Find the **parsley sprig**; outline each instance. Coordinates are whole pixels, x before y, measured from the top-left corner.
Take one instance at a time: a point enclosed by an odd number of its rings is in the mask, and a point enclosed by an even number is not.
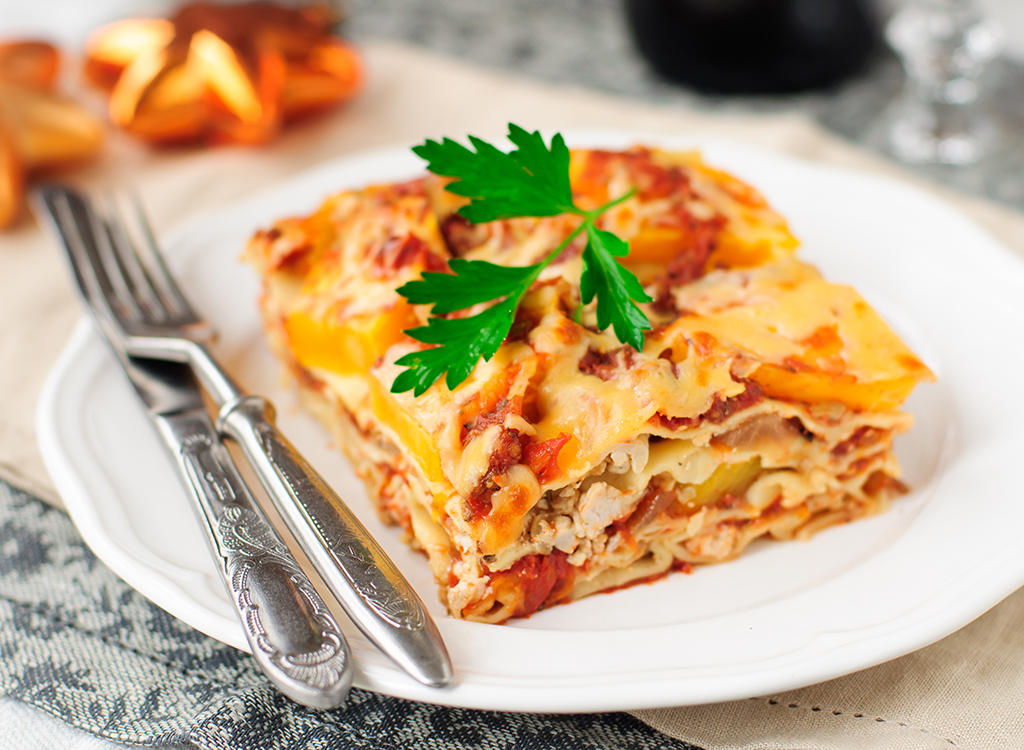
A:
[[[595,223],[601,214],[631,196],[631,192],[590,212],[574,205],[569,177],[570,154],[561,135],[555,134],[549,148],[541,135],[510,123],[508,138],[517,148],[507,153],[474,136],[468,137],[475,151],[446,137],[440,143],[430,140],[412,150],[427,162],[428,171],[457,179],[446,186],[448,191],[471,199],[458,213],[473,223],[521,217],[544,217],[570,213],[582,219],[573,232],[538,264],[513,268],[479,260],[452,259],[449,264],[452,274],[424,272],[421,279],[406,283],[396,291],[413,304],[433,304],[427,325],[405,331],[412,339],[439,346],[403,355],[395,364],[407,367],[394,381],[391,391],[397,393],[413,390],[418,397],[443,375],[450,390],[467,379],[480,357],[490,360],[507,337],[522,298],[546,267],[582,232],[588,241],[583,253],[580,285],[581,305],[587,305],[596,299],[597,326],[601,331],[611,326],[619,340],[639,351],[651,323],[635,303],[651,301],[637,278],[616,260],[628,254],[628,243],[610,232],[598,229]],[[501,301],[473,316],[458,318],[436,317],[494,300]]]

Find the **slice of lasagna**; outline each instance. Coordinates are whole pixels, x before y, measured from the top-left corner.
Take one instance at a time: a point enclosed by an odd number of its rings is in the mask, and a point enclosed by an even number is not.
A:
[[[655,300],[643,307],[654,327],[639,353],[596,328],[592,311],[575,323],[582,244],[571,244],[531,288],[501,349],[452,392],[441,380],[421,396],[390,393],[400,356],[422,346],[402,331],[425,323],[428,309],[411,306],[394,290],[426,271],[445,271],[450,257],[484,259],[507,265],[534,264],[571,233],[578,219],[566,216],[469,224],[455,211],[462,203],[436,176],[333,195],[310,217],[283,220],[252,238],[246,255],[264,277],[263,312],[272,347],[291,371],[305,400],[349,455],[383,518],[402,527],[409,542],[425,553],[452,616],[493,624],[582,596],[735,557],[755,538],[804,539],[822,529],[881,511],[904,490],[892,449],[893,436],[910,428],[911,417],[897,409],[917,383],[934,376],[853,289],[824,281],[815,269],[792,257],[797,243],[784,222],[752,187],[703,163],[698,154],[635,149],[625,152],[579,151],[572,154],[574,201],[588,209],[635,188],[636,194],[601,217],[602,225],[631,243],[626,262]]]

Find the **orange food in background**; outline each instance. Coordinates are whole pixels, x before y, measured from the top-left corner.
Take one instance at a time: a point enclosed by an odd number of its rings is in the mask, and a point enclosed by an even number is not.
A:
[[[184,5],[169,19],[135,19],[120,21],[100,28],[87,43],[86,74],[94,83],[110,90],[110,119],[129,132],[154,143],[219,142],[258,144],[272,140],[287,122],[333,107],[351,98],[362,84],[361,62],[352,48],[331,33],[333,18],[328,6],[286,7],[262,0],[226,6],[198,1]]]
[[[51,44],[35,41],[9,43],[0,45],[0,77],[4,82],[16,84],[39,90],[52,90],[59,69],[60,57],[58,52]]]
[[[58,97],[54,91],[61,55],[51,44],[35,41],[0,43],[0,229],[12,225],[21,214],[24,201],[25,181],[34,171],[82,161],[95,155],[103,145],[103,126],[97,119],[74,104]]]
[[[18,159],[11,140],[0,130],[0,227],[6,227],[13,223],[20,212],[23,203],[24,189],[24,180],[23,169]]]

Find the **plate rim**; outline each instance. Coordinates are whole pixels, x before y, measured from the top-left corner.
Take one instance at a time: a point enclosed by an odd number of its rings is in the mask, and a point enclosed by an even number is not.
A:
[[[823,666],[783,679],[773,671],[748,676],[747,684],[755,691],[738,694],[734,686],[718,685],[708,676],[707,683],[709,700],[679,700],[678,694],[661,700],[649,691],[644,695],[631,694],[632,700],[607,696],[607,685],[591,689],[573,684],[574,696],[552,706],[549,693],[539,699],[521,695],[510,700],[507,686],[477,685],[476,699],[457,690],[435,691],[387,674],[388,665],[370,664],[362,676],[372,679],[369,684],[356,678],[361,687],[428,702],[496,710],[580,712],[653,708],[716,702],[800,687],[868,667],[925,646],[959,629],[1024,584],[1024,569],[1018,581],[987,588],[983,596],[974,588],[976,606],[953,617],[925,617],[931,628],[914,621],[895,630],[910,628],[918,635],[912,647],[889,643],[889,648],[856,658],[847,658],[840,670]],[[62,451],[57,409],[63,383],[77,358],[90,349],[91,323],[83,318],[45,381],[37,410],[37,432],[43,457],[68,510],[90,548],[132,587],[152,599],[144,589],[153,585],[131,569],[135,559],[127,557],[113,539],[107,538],[98,517],[89,506],[88,490]],[[592,131],[565,134],[570,143],[624,138],[673,147],[680,142],[704,146],[709,142],[767,156],[806,168],[827,172],[873,185],[884,184],[942,210],[967,230],[986,238],[983,251],[988,260],[1024,275],[1024,262],[969,217],[917,187],[880,176],[806,160],[787,154],[697,133],[673,137],[628,130]],[[276,184],[224,206],[194,216],[164,236],[165,247],[174,248],[210,221],[221,221],[274,194],[300,184],[315,182],[358,161],[369,161],[396,154],[406,146],[386,146],[345,155],[303,171]],[[202,619],[210,611],[196,605],[194,614],[180,618],[218,640],[248,651],[239,627],[236,643],[210,631],[219,629]],[[680,679],[672,676],[647,677],[637,684],[649,684]]]

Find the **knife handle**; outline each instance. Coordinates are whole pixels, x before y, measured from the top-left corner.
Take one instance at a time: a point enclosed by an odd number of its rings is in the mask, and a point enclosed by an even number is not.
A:
[[[254,656],[262,670],[281,692],[299,703],[319,709],[332,709],[342,704],[352,683],[352,661],[347,642],[330,612],[252,498],[206,413],[196,410],[155,417],[169,445],[179,446],[174,457],[185,480],[208,543],[218,563],[218,572],[228,590]]]
[[[358,628],[414,679],[431,686],[444,686],[452,680],[452,666],[439,632],[413,588],[349,508],[274,425],[272,407],[260,396],[245,396],[223,405],[218,418],[218,429],[238,443],[258,475],[274,505],[303,551]]]

